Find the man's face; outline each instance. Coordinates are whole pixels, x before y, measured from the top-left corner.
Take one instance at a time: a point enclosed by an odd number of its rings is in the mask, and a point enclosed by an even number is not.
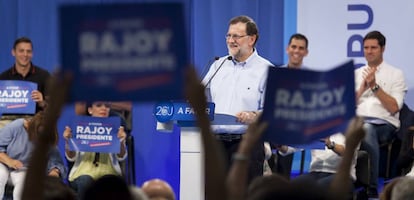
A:
[[[289,66],[291,67],[295,67],[299,68],[302,65],[303,59],[306,55],[307,57],[308,51],[306,46],[306,42],[305,40],[293,38],[288,46],[286,50],[286,52],[288,56],[289,62]]]
[[[251,36],[247,35],[246,30],[246,24],[242,23],[236,23],[238,24],[234,24],[230,25],[227,34],[226,41],[228,50],[230,55],[234,57],[237,61],[244,61],[249,56],[252,51],[254,43],[256,36]]]
[[[15,64],[21,67],[26,67],[30,66],[30,64],[32,57],[32,47],[31,43],[20,42],[22,43],[18,43],[14,49],[12,49],[12,54],[15,58]]]
[[[383,59],[383,54],[385,47],[381,47],[376,39],[368,39],[364,41],[364,55],[367,61],[369,66],[375,66],[380,65]]]

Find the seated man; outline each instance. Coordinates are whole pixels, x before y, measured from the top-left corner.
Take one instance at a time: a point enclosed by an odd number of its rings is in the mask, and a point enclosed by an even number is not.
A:
[[[371,170],[370,177],[370,184],[368,190],[368,196],[372,198],[378,198],[378,192],[377,188],[378,184],[379,158],[379,144],[390,142],[395,135],[395,131],[400,127],[399,112],[402,107],[405,94],[407,90],[403,72],[399,69],[387,63],[383,59],[383,54],[385,50],[385,36],[378,31],[372,31],[365,36],[363,40],[364,54],[368,64],[359,68],[355,72],[356,102],[357,107],[356,111],[357,115],[365,118],[365,122],[364,127],[366,131],[366,137],[361,145],[361,149],[365,150],[369,153]]]
[[[312,179],[314,180],[324,187],[328,188],[332,181],[337,170],[339,164],[342,158],[342,156],[345,150],[345,136],[341,133],[337,133],[332,135],[324,140],[325,144],[325,149],[315,149],[311,150],[311,161],[309,171],[309,173],[298,176],[295,180],[306,179]],[[356,168],[355,170],[357,155],[355,153],[353,158],[352,163],[350,174],[350,178],[354,181],[356,180]],[[344,185],[344,187],[349,187],[349,193],[351,194],[353,190],[353,184],[347,185],[349,186]],[[356,150],[360,149],[358,146]]]

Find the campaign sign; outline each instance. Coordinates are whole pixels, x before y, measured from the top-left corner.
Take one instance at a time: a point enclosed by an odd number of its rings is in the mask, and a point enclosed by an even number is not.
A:
[[[5,113],[10,114],[34,114],[36,109],[36,102],[33,101],[31,97],[32,90],[37,90],[37,84],[32,82],[27,81],[5,80],[0,80],[0,113],[5,114]]]
[[[70,127],[72,131],[72,138],[70,139],[69,146],[70,150],[76,151],[91,152],[119,153],[120,149],[120,141],[117,136],[118,131],[120,126],[120,117],[99,117],[81,116],[77,116],[73,121]]]
[[[154,107],[154,115],[157,121],[163,123],[171,121],[195,121],[195,112],[188,102],[178,102],[166,101],[168,102],[163,102],[157,103]],[[214,116],[215,104],[211,102],[208,102],[207,105],[206,112],[208,116],[210,121],[214,120]]]
[[[270,68],[267,81],[267,86],[262,120],[270,122],[264,134],[264,140],[270,141],[279,144],[285,144],[289,145],[310,143],[311,142],[345,130],[350,119],[355,116],[355,98],[354,75],[354,66],[352,60],[331,70],[323,72],[319,72],[307,70],[297,70],[285,68]]]
[[[101,100],[104,96],[106,101],[151,101],[183,99],[183,80],[184,68],[188,63],[187,32],[185,26],[183,7],[181,3],[133,3],[127,4],[70,5],[60,6],[61,60],[64,72],[71,72],[73,79],[70,94],[71,101],[86,101]]]

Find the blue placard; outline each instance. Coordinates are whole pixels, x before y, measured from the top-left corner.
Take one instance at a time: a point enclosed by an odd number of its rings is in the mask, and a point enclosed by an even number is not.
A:
[[[154,106],[154,110],[153,112],[155,117],[158,122],[162,122],[162,123],[170,121],[195,121],[195,114],[193,108],[186,102],[177,102],[165,101],[167,102],[162,102],[158,103]],[[215,104],[211,102],[208,102],[207,105],[206,112],[208,116],[210,121],[214,120],[214,116]]]
[[[71,101],[91,101],[96,100],[119,101],[153,101],[183,99],[183,76],[184,68],[189,62],[183,7],[182,3],[135,3],[133,4],[109,4],[87,5],[65,5],[60,8],[61,60],[64,71],[70,71],[73,75],[73,83],[70,92]]]
[[[91,152],[119,153],[120,149],[120,141],[117,136],[118,130],[120,126],[120,117],[109,117],[105,118],[101,117],[77,116],[73,121],[70,127],[72,131],[72,138],[70,139],[69,146],[70,150],[76,151]]]
[[[0,80],[0,114],[34,114],[36,109],[36,102],[32,101],[31,95],[32,91],[37,90],[37,84],[33,82],[26,81],[6,80]]]
[[[326,72],[319,72],[307,70],[294,70],[286,68],[270,68],[268,76],[265,98],[265,102],[262,120],[268,121],[269,125],[264,134],[264,139],[279,144],[305,144],[326,137],[335,133],[344,131],[350,119],[355,116],[355,103],[354,70],[353,60],[346,63]]]

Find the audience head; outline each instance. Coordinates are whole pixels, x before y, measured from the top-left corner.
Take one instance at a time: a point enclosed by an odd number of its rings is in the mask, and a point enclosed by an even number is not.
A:
[[[129,186],[129,189],[133,200],[149,200],[149,199],[145,193],[141,188],[134,186]]]
[[[249,187],[248,191],[247,200],[263,200],[286,199],[291,199],[314,200],[318,200],[329,199],[329,193],[325,192],[325,189],[320,187],[316,182],[312,180],[298,181],[293,180],[289,182],[288,180],[283,177],[279,175],[270,175],[256,178]]]
[[[45,115],[44,111],[40,111],[33,116],[33,117],[25,119],[27,123],[27,131],[29,135],[29,139],[30,141],[34,141],[38,139],[39,134],[44,130],[44,121]],[[55,125],[53,125],[53,132],[55,133],[51,134],[55,137],[47,137],[45,138],[50,139],[50,144],[54,144],[56,145],[58,141],[58,135],[57,126]]]
[[[130,192],[129,187],[123,178],[119,176],[115,175],[105,175],[100,178],[87,188],[83,197],[84,200],[120,200],[118,199],[127,200],[132,200],[132,197]]]
[[[46,176],[44,181],[44,185],[43,200],[74,200],[76,199],[76,195],[74,191],[67,185],[62,182],[60,178],[56,177],[48,176]]]
[[[389,200],[410,200],[414,198],[414,178],[412,177],[405,176],[405,177],[400,178],[395,184],[392,190],[391,191],[391,199]]]
[[[175,200],[175,196],[174,192],[172,188],[166,181],[159,179],[152,179],[147,181],[142,184],[142,189],[147,195],[150,200]]]
[[[110,113],[111,104],[108,102],[100,101],[96,101],[94,102],[88,102],[86,106],[87,108],[87,114],[94,117],[108,117]]]

